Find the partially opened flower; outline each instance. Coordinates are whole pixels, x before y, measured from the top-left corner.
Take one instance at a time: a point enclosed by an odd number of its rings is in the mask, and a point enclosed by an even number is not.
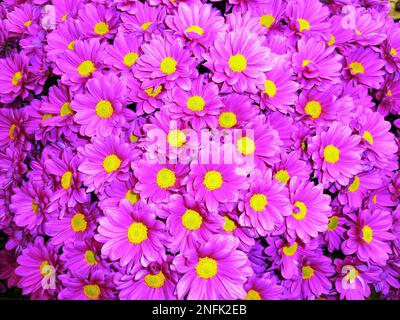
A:
[[[250,277],[248,281],[245,286],[245,290],[247,290],[247,294],[244,300],[280,300],[282,296],[283,292],[283,287],[279,286],[276,281],[273,277],[269,278],[265,276],[261,278],[255,277]]]
[[[8,26],[9,32],[15,35],[20,35],[27,32],[30,27],[36,24],[38,24],[40,15],[40,7],[36,6],[29,3],[24,3],[19,6],[15,6],[14,11],[8,12],[7,17]]]
[[[287,154],[281,155],[281,161],[275,164],[273,170],[275,179],[279,181],[284,184],[288,183],[293,177],[297,177],[298,181],[305,180],[309,180],[309,169],[307,163],[301,159],[299,154],[297,151],[293,151]]]
[[[234,93],[226,96],[223,100],[224,105],[220,112],[218,116],[218,123],[220,128],[225,129],[231,129],[244,127],[247,123],[254,119],[254,117],[258,114],[258,110],[252,105],[252,101],[245,95],[241,95]]]
[[[328,249],[331,253],[335,250],[339,250],[342,242],[344,238],[345,229],[344,226],[345,222],[345,218],[337,214],[333,214],[330,218],[329,216],[329,221],[327,226],[327,230],[323,236],[327,244]]]

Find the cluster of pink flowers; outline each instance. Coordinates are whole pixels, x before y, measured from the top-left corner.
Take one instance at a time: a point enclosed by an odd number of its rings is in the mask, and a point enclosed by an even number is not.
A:
[[[400,26],[389,17],[389,1],[371,0],[186,0],[3,0],[0,9],[0,292],[15,287],[33,299],[364,299],[369,298],[400,299],[400,185],[399,160],[400,97]]]

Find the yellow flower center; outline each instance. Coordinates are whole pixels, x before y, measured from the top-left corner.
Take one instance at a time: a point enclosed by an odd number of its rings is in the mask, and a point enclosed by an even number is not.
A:
[[[263,93],[267,94],[270,98],[272,98],[276,95],[277,91],[277,88],[274,82],[270,80],[266,80],[264,84],[264,89]]]
[[[213,278],[217,273],[218,271],[218,265],[216,260],[212,258],[206,257],[202,258],[200,258],[198,263],[195,268],[195,270],[197,274],[200,278],[207,279]]]
[[[250,289],[247,293],[247,294],[244,300],[262,300],[260,294],[256,290],[252,289]]]
[[[265,14],[260,17],[260,25],[263,26],[264,26],[269,29],[275,21],[275,19],[272,15],[268,14]]]
[[[75,40],[72,41],[68,43],[70,44],[67,45],[67,49],[72,50],[76,49],[75,48]]]
[[[359,29],[355,29],[355,33],[358,35],[361,35],[362,34],[360,30]]]
[[[187,100],[187,105],[186,103],[187,108],[193,111],[200,111],[204,110],[205,105],[205,101],[204,100],[201,96],[196,95],[191,97]]]
[[[292,216],[297,220],[302,220],[306,217],[307,211],[307,207],[305,203],[301,201],[296,201],[294,205],[297,209],[298,207],[298,212],[293,212]]]
[[[338,148],[333,145],[327,145],[324,149],[324,158],[326,162],[334,164],[338,162],[340,158],[340,152]]]
[[[392,92],[389,88],[389,90],[387,90],[387,94],[390,98],[393,94]]]
[[[164,74],[170,75],[176,72],[177,66],[177,62],[174,58],[170,57],[165,57],[161,62],[160,68],[161,72],[166,73]]]
[[[133,222],[128,229],[127,235],[128,237],[129,242],[133,244],[139,244],[146,240],[148,237],[148,230],[147,226],[140,222]]]
[[[117,155],[113,154],[106,156],[103,161],[103,167],[106,172],[106,173],[110,173],[114,172],[118,170],[121,164],[121,160],[120,159]]]
[[[307,60],[303,60],[302,65],[303,68],[307,67],[311,62],[311,60],[305,59]]]
[[[363,136],[362,134],[362,138],[369,142],[372,146],[374,144],[374,140],[372,134],[368,131],[364,131]]]
[[[203,28],[197,25],[193,25],[189,27],[184,30],[189,33],[189,32],[193,32],[196,33],[201,36],[202,34],[203,36],[204,32]]]
[[[131,191],[133,190],[128,190],[125,196],[125,200],[126,199],[133,204],[137,203],[138,199],[139,201],[140,195],[133,192]]]
[[[110,118],[113,114],[114,110],[112,105],[110,101],[106,100],[100,100],[96,105],[96,113],[99,118],[106,119]]]
[[[124,64],[128,67],[130,67],[135,63],[139,56],[138,55],[136,52],[130,52],[125,55],[123,59]]]
[[[176,177],[174,172],[169,169],[165,168],[164,168],[160,170],[159,170],[156,177],[156,182],[158,186],[162,189],[167,189],[174,186],[176,181]]]
[[[358,176],[355,176],[353,181],[349,187],[348,186],[348,191],[350,192],[354,192],[358,190],[360,185],[360,180]]]
[[[141,25],[141,28],[146,31],[147,31],[147,29],[154,23],[150,21],[148,22],[146,22]]]
[[[95,257],[95,253],[91,250],[86,250],[84,254],[84,258],[85,262],[89,265],[96,265],[98,263]]]
[[[319,117],[321,113],[322,109],[321,104],[317,101],[313,100],[311,101],[310,101],[306,104],[305,109],[306,114],[310,115],[313,119],[315,119]]]
[[[18,127],[14,124],[12,124],[9,129],[9,133],[8,131],[9,137],[13,140],[17,139],[16,138],[16,136],[14,135],[16,127]]]
[[[228,62],[230,69],[234,72],[243,72],[247,67],[247,61],[245,57],[241,54],[237,54],[230,57]]]
[[[144,90],[148,96],[155,98],[156,97],[160,94],[162,90],[162,86],[161,85],[156,88],[150,87],[152,88],[148,88]]]
[[[180,148],[186,141],[186,136],[183,131],[179,130],[172,130],[168,133],[167,140],[170,145],[170,146]]]
[[[204,176],[203,183],[206,188],[211,191],[218,189],[222,186],[223,182],[222,176],[220,172],[213,170],[209,170]]]
[[[231,128],[237,124],[237,118],[234,112],[223,112],[219,117],[218,121],[221,127],[224,128],[228,129]]]
[[[375,196],[372,198],[373,203],[376,204],[377,202],[377,195],[373,195]]]
[[[18,85],[20,81],[23,77],[23,74],[19,71],[15,73],[14,74],[12,78],[11,82],[13,85],[14,86],[18,86]]]
[[[223,216],[224,220],[225,221],[223,226],[223,230],[229,232],[233,232],[237,227],[235,221],[231,219],[227,216]]]
[[[39,207],[39,206],[35,201],[35,199],[32,199],[32,209],[35,214],[37,214]]]
[[[348,282],[352,282],[358,277],[359,273],[357,269],[353,266],[346,266],[350,268],[349,269],[345,277],[343,278]]]
[[[280,170],[275,173],[275,178],[282,183],[286,183],[285,184],[289,181],[290,177],[290,176],[287,170],[283,169]]]
[[[297,21],[299,25],[299,31],[302,32],[305,30],[310,30],[310,24],[308,20],[299,18],[298,20],[297,18]]]
[[[67,13],[65,14],[61,17],[61,21],[65,21],[67,19],[68,15]]]
[[[364,74],[365,70],[363,65],[359,62],[354,62],[350,63],[349,67],[350,67],[354,75],[360,74]]]
[[[333,216],[329,218],[328,227],[328,231],[332,231],[336,229],[338,226],[339,220],[338,216]]]
[[[43,114],[42,119],[42,121],[44,121],[48,119],[52,118],[53,115],[51,114]]]
[[[264,211],[266,207],[268,202],[267,197],[263,194],[259,194],[253,194],[250,199],[249,204],[250,202],[250,206],[254,211],[259,212]]]
[[[302,279],[307,280],[308,280],[314,276],[314,269],[312,267],[308,266],[303,266],[302,269]]]
[[[181,218],[183,226],[190,231],[197,230],[201,227],[203,219],[199,213],[193,210],[188,209]]]
[[[152,288],[157,289],[163,287],[164,284],[166,279],[163,273],[160,271],[159,273],[152,275],[154,274],[147,274],[144,278],[144,280],[147,286]]]
[[[43,261],[39,267],[40,273],[43,277],[45,277],[50,274],[51,271],[49,267],[50,266],[48,261],[46,260],[47,261]]]
[[[129,139],[131,143],[132,143],[136,142],[139,138],[139,137],[133,134],[130,134]]]
[[[328,46],[332,46],[334,43],[335,45],[336,39],[334,35],[331,35],[331,37],[329,41],[328,42]]]
[[[255,141],[247,137],[243,137],[238,140],[236,145],[237,149],[241,154],[246,155],[246,156],[254,153],[256,148],[256,147],[254,142]]]
[[[61,180],[61,184],[62,188],[66,190],[70,188],[71,186],[72,177],[72,173],[71,171],[67,171],[62,175]]]
[[[94,300],[98,299],[101,293],[100,287],[96,284],[91,284],[89,285],[85,285],[83,290],[86,297],[87,297],[90,299]]]
[[[72,228],[74,232],[81,232],[85,231],[87,227],[87,223],[85,215],[84,215],[80,213],[76,213],[72,218],[70,223]]]
[[[293,245],[289,246],[284,246],[282,249],[283,253],[287,256],[289,257],[293,256],[297,251],[298,247],[298,245],[296,241]]]
[[[60,109],[60,116],[65,116],[69,114],[72,114],[73,112],[70,106],[70,102],[67,102],[63,104]]]
[[[34,21],[30,20],[27,20],[24,24],[25,27],[29,27],[32,23]]]
[[[108,33],[109,31],[109,25],[107,23],[103,22],[99,22],[95,25],[94,30],[94,32],[97,34],[102,36]]]
[[[89,77],[96,69],[93,62],[90,60],[84,60],[78,67],[78,74],[81,76],[85,77]]]
[[[369,244],[373,239],[373,230],[367,225],[362,228],[362,238],[365,242]]]

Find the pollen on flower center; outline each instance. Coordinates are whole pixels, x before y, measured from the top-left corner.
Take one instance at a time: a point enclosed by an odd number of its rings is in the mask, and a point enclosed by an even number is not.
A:
[[[200,278],[207,279],[213,278],[217,273],[218,271],[218,265],[216,260],[212,258],[206,257],[202,258],[200,258],[198,263],[195,268],[195,270],[197,274]]]
[[[24,24],[25,27],[29,27],[32,23],[34,21],[30,20],[27,20]]]
[[[70,102],[67,102],[63,104],[60,109],[60,116],[65,116],[69,114],[72,114],[73,112],[70,106]]]
[[[97,22],[94,28],[94,32],[97,34],[102,36],[108,33],[109,31],[109,25],[107,23],[103,22]]]
[[[11,82],[13,86],[19,86],[17,85],[21,82],[20,81],[23,77],[23,76],[22,72],[18,71],[19,72],[15,72],[12,78]]]
[[[326,162],[334,164],[338,162],[340,159],[340,152],[338,148],[333,145],[327,145],[324,149],[324,158]]]
[[[349,187],[348,186],[348,191],[350,192],[354,192],[358,190],[360,185],[360,180],[358,176],[355,176],[353,181]]]
[[[148,22],[146,22],[141,25],[141,29],[146,30],[144,31],[148,30],[148,28],[154,23],[150,21]]]
[[[345,277],[344,278],[346,281],[352,283],[358,277],[359,273],[357,269],[353,266],[349,265],[345,266],[347,267],[348,271]]]
[[[90,60],[84,60],[78,67],[78,74],[84,77],[87,77],[91,75],[96,69],[93,62]]]
[[[161,85],[156,88],[152,87],[151,87],[144,90],[148,96],[155,98],[156,97],[160,94],[162,90],[162,86]]]
[[[237,55],[232,55],[229,59],[228,63],[230,68],[233,72],[243,72],[247,67],[247,61],[245,57],[241,54],[235,54]]]
[[[284,246],[282,249],[283,252],[286,256],[290,257],[292,256],[297,252],[298,246],[297,242],[294,242],[294,244],[290,246]]]
[[[275,178],[281,182],[281,183],[285,183],[285,184],[289,181],[290,177],[290,176],[287,170],[283,169],[280,170],[275,173]]]
[[[72,50],[76,49],[75,48],[75,40],[71,40],[73,41],[69,42],[68,46],[67,44],[67,49]]]
[[[372,228],[367,225],[365,225],[362,229],[362,238],[365,242],[369,244],[373,239],[373,232]]]
[[[125,200],[126,199],[133,204],[134,204],[139,200],[140,196],[140,195],[133,192],[131,191],[133,190],[128,190],[125,196]]]
[[[138,55],[136,52],[130,52],[125,55],[123,59],[124,64],[128,67],[130,67],[135,63],[139,56]]]
[[[223,230],[229,232],[233,232],[237,227],[235,221],[231,219],[227,216],[226,215],[223,217],[225,222],[224,221]]]
[[[310,30],[310,24],[308,20],[299,18],[298,20],[297,18],[297,21],[299,25],[299,31],[302,32],[305,30]]]
[[[329,41],[328,42],[328,46],[333,46],[331,45],[335,44],[336,40],[336,37],[333,35],[331,35],[331,37]]]
[[[186,137],[185,133],[181,130],[175,129],[177,130],[172,130],[168,133],[167,140],[170,145],[170,146],[180,148],[186,141]]]
[[[220,172],[213,170],[209,170],[205,175],[203,181],[204,186],[209,190],[211,191],[219,189],[222,186],[223,182],[222,176]]]
[[[189,209],[185,211],[185,212],[181,219],[182,221],[183,226],[190,231],[197,230],[201,227],[203,220],[200,214],[196,211]]]
[[[193,111],[200,111],[204,110],[205,104],[205,100],[200,96],[196,95],[194,96],[193,96],[188,99],[186,104],[187,108]]]
[[[155,274],[147,274],[144,278],[144,280],[147,286],[152,288],[157,289],[163,287],[166,279],[163,273],[160,271],[159,273]]]
[[[90,299],[94,300],[98,299],[101,293],[100,287],[96,284],[88,284],[90,285],[85,285],[84,288],[83,293],[84,291],[85,296],[89,298]]]
[[[96,104],[96,108],[95,108],[97,116],[100,118],[104,119],[108,119],[109,118],[113,115],[114,109],[110,101],[106,100],[101,100]]]
[[[312,61],[310,60],[306,60],[308,59],[302,61],[302,67],[304,68],[308,66]]]
[[[86,252],[85,250],[84,256],[85,262],[89,265],[96,265],[98,263],[96,259],[95,254],[92,250],[87,250]]]
[[[49,267],[49,263],[46,259],[45,261],[43,261],[39,267],[40,274],[44,277],[46,277],[49,273],[50,269],[47,267]]]
[[[397,50],[395,48],[391,48],[390,53],[392,56],[397,56]]]
[[[66,190],[70,188],[71,186],[72,177],[72,173],[71,171],[67,171],[62,175],[61,180],[61,184],[62,188]]]
[[[247,293],[247,294],[244,300],[262,300],[260,295],[259,292],[253,289],[250,289]]]
[[[374,144],[374,140],[372,134],[368,131],[365,130],[362,136],[363,139],[369,142],[369,144],[373,145]]]
[[[338,226],[339,221],[338,216],[333,216],[329,218],[328,227],[328,231],[332,231],[336,229]]]
[[[9,132],[8,132],[10,139],[15,140],[16,137],[14,133],[17,126],[14,124],[12,124],[9,129]]]
[[[319,118],[320,115],[322,110],[321,104],[317,101],[313,100],[307,103],[304,110],[309,115],[314,119]]]
[[[162,189],[167,189],[174,186],[176,181],[176,177],[174,172],[171,170],[166,168],[162,168],[164,169],[159,170],[156,177],[156,182],[158,186]]]
[[[160,68],[161,72],[166,73],[164,74],[170,75],[176,72],[177,68],[177,62],[174,58],[170,57],[165,57],[161,62]]]
[[[241,137],[237,142],[236,146],[238,151],[242,154],[246,156],[249,155],[254,154],[256,147],[253,139],[251,139],[247,137]]]
[[[38,212],[39,206],[40,205],[36,203],[35,199],[32,199],[32,209],[35,214],[39,213]]]
[[[269,80],[266,80],[264,84],[264,88],[263,93],[267,94],[270,98],[272,98],[276,95],[277,91],[277,89],[276,85],[273,81]]]
[[[75,232],[81,232],[85,231],[87,227],[87,223],[85,215],[84,215],[80,213],[76,213],[72,218],[70,223],[71,225],[72,230]]]
[[[296,201],[294,205],[298,210],[296,211],[298,212],[293,212],[292,216],[297,220],[302,220],[306,217],[307,211],[307,207],[305,203],[301,201]]]
[[[254,211],[259,212],[264,211],[268,203],[267,197],[263,194],[258,193],[252,195],[249,202],[250,202],[250,206]]]
[[[308,280],[314,276],[314,269],[312,267],[308,266],[303,266],[302,269],[302,279],[307,280]]]
[[[352,62],[352,64],[351,62],[349,66],[351,69],[353,74],[355,75],[360,74],[364,74],[365,70],[363,65],[359,62]]]
[[[185,30],[187,33],[192,32],[196,33],[201,36],[202,34],[203,36],[204,32],[203,28],[197,25],[193,25],[185,29]]]
[[[228,129],[231,128],[237,124],[237,120],[236,115],[232,112],[224,112],[219,116],[218,121],[221,127],[224,128]]]
[[[103,167],[106,172],[106,173],[110,173],[114,172],[118,170],[121,164],[121,160],[117,155],[113,154],[106,156],[103,161]]]
[[[260,17],[260,25],[263,26],[264,26],[269,29],[275,21],[275,17],[269,14],[265,14]]]
[[[133,222],[128,229],[127,235],[128,237],[129,242],[133,244],[139,244],[146,240],[148,237],[148,230],[147,226],[140,222]]]

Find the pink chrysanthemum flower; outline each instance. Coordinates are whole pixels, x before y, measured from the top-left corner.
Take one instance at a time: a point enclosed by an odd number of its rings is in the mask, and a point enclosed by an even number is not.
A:
[[[121,266],[132,266],[137,264],[137,261],[147,262],[158,261],[159,258],[163,259],[165,256],[165,250],[163,246],[165,241],[165,226],[163,222],[157,220],[153,210],[144,203],[134,207],[129,201],[125,200],[121,202],[119,209],[119,214],[104,217],[99,219],[98,234],[95,235],[95,239],[103,244],[101,252],[113,261],[119,260]]]
[[[16,6],[14,11],[11,11],[7,13],[8,28],[9,32],[13,35],[20,36],[28,31],[29,28],[34,26],[38,24],[40,16],[40,7],[33,5],[29,3],[23,3],[22,5]]]
[[[276,0],[272,1],[262,1],[258,4],[251,8],[252,15],[259,18],[259,24],[269,30],[277,28],[279,25],[280,20],[281,20],[285,10],[286,3],[281,0]]]
[[[283,293],[283,288],[276,283],[275,277],[268,278],[267,275],[261,278],[254,276],[250,277],[245,285],[245,290],[248,292],[244,300],[281,300]]]
[[[344,234],[346,230],[344,227],[345,221],[344,217],[338,215],[334,213],[329,219],[329,221],[327,227],[327,231],[324,233],[323,237],[327,245],[328,250],[332,253],[335,250],[339,250],[342,242],[344,238]]]
[[[362,150],[359,145],[361,137],[352,134],[351,130],[348,126],[344,126],[334,122],[327,131],[318,130],[317,135],[312,138],[308,151],[312,155],[313,165],[316,175],[324,185],[335,182],[345,186],[349,184],[349,180],[361,171],[361,156]]]
[[[1,145],[5,147],[9,145],[20,145],[24,143],[25,139],[25,125],[27,121],[28,117],[27,111],[23,109],[7,108],[0,108],[0,141]]]
[[[273,171],[274,173],[274,178],[284,184],[288,183],[288,181],[294,177],[297,177],[298,181],[308,180],[310,175],[309,172],[309,165],[305,161],[301,159],[299,154],[297,151],[293,151],[287,154],[281,155],[281,161],[274,165]]]
[[[385,67],[388,72],[392,73],[400,69],[400,30],[394,25],[388,30],[388,35],[386,40],[383,44],[381,48],[381,53],[382,57],[387,61]]]
[[[186,298],[189,300],[196,300],[209,299],[213,300],[228,299],[242,299],[246,297],[246,292],[243,287],[248,277],[252,274],[252,270],[248,265],[247,257],[245,253],[237,249],[239,244],[239,240],[231,236],[214,235],[210,237],[206,243],[199,244],[192,249],[187,250],[176,257],[173,262],[173,267],[184,275],[179,279],[176,290],[179,299]]]
[[[65,21],[69,18],[74,18],[78,15],[78,11],[81,7],[84,1],[80,0],[52,0],[52,4],[55,8],[56,13],[56,17],[57,23],[60,23]],[[68,19],[71,20],[73,19]]]
[[[355,15],[353,16],[354,22],[354,26],[352,31],[354,32],[354,36],[353,41],[364,47],[374,45],[378,45],[386,39],[386,35],[384,31],[386,20],[385,22],[386,15],[379,11],[369,12],[363,8],[355,8]]]
[[[251,32],[246,29],[240,31],[230,32],[223,35],[219,35],[211,48],[209,53],[204,53],[203,56],[207,62],[204,65],[212,71],[212,79],[217,83],[223,83],[221,92],[228,92],[230,87],[235,91],[239,93],[256,93],[257,87],[265,83],[265,72],[272,69],[270,62],[270,51],[268,47],[263,47],[260,39],[257,34]]]

